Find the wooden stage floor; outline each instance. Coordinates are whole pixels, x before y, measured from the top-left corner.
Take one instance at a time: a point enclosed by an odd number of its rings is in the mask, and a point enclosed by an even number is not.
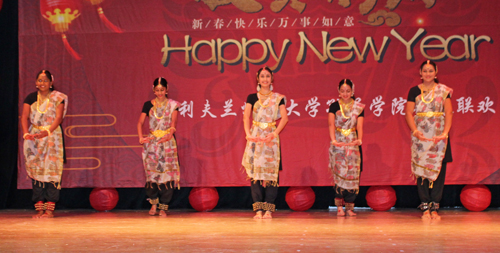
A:
[[[356,210],[359,215],[355,218],[338,218],[335,212],[321,211],[296,212],[290,211],[277,211],[272,220],[254,220],[252,211],[222,210],[201,213],[190,210],[172,210],[167,218],[156,216],[148,216],[147,211],[116,211],[100,213],[89,210],[56,211],[56,217],[52,219],[31,219],[34,210],[0,210],[0,252],[197,252],[500,252],[500,209],[492,209],[482,212],[471,212],[461,209],[447,209],[440,211],[442,221],[421,221],[420,211],[412,209],[396,209],[388,212],[378,212],[367,210]]]

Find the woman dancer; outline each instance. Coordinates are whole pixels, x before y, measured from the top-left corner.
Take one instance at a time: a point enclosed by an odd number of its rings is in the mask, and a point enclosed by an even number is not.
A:
[[[160,217],[166,217],[169,204],[172,198],[175,184],[178,186],[180,178],[180,171],[178,161],[176,140],[173,135],[176,131],[179,104],[177,101],[167,98],[168,88],[166,78],[158,77],[153,84],[153,91],[156,96],[153,100],[145,102],[139,120],[137,128],[138,129],[139,141],[145,147],[142,154],[146,178],[146,192],[148,199],[152,206],[149,212],[150,215],[155,215],[158,207]],[[143,125],[146,117],[149,117],[149,136],[143,137]]]
[[[453,90],[445,85],[440,83],[437,78],[438,67],[434,62],[427,60],[420,65],[420,72],[422,83],[411,88],[408,95],[406,109],[406,121],[412,133],[411,160],[411,165],[412,173],[417,179],[417,184],[418,192],[421,202],[420,208],[423,212],[422,219],[441,219],[438,214],[439,204],[442,197],[447,163],[452,161],[450,142],[448,136],[452,123],[452,110],[451,95]]]
[[[362,163],[360,149],[362,143],[363,129],[364,109],[365,105],[354,100],[354,85],[350,79],[344,79],[340,81],[338,88],[340,99],[330,105],[328,116],[329,131],[331,139],[331,145],[329,151],[330,162],[329,166],[335,182],[335,204],[337,207],[337,216],[343,216],[347,215],[355,217],[354,208],[354,202],[359,191],[359,180]],[[345,204],[346,212],[342,209]]]
[[[64,159],[64,148],[61,124],[66,112],[68,104],[67,96],[60,92],[56,91],[53,85],[53,76],[48,70],[43,70],[38,73],[35,85],[38,91],[32,93],[25,97],[21,119],[24,143],[24,151],[27,175],[32,179],[33,185],[33,194],[32,199],[35,203],[35,207],[37,214],[32,218],[52,218],[55,208],[55,204],[59,199]],[[29,127],[28,120],[32,124]]]
[[[288,121],[286,106],[286,99],[284,95],[274,92],[272,87],[274,79],[273,72],[267,66],[258,70],[257,75],[257,89],[258,93],[248,95],[243,118],[247,142],[243,158],[242,164],[251,180],[251,191],[253,202],[253,210],[256,212],[255,219],[271,219],[275,208],[274,202],[277,196],[278,190],[278,175],[281,165],[280,145],[279,134],[283,129]],[[281,118],[281,120],[276,127],[276,121]]]

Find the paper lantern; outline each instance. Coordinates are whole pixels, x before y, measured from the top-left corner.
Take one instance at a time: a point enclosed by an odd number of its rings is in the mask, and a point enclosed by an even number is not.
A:
[[[194,209],[201,212],[206,211],[211,211],[217,205],[219,198],[219,196],[217,190],[213,187],[196,187],[191,189],[191,191],[189,195],[189,202]]]
[[[113,209],[116,205],[119,199],[119,195],[116,189],[112,188],[94,188],[91,193],[89,198],[91,206],[96,210],[99,211],[108,211]]]
[[[378,211],[386,211],[393,207],[397,201],[395,190],[390,186],[371,186],[368,190],[366,195],[366,199],[367,203],[373,210]]]
[[[315,201],[315,194],[311,187],[307,186],[308,187],[290,187],[287,191],[285,200],[290,208],[295,211],[305,211],[311,208]]]
[[[462,190],[460,196],[461,203],[470,211],[475,211],[477,212],[485,210],[489,206],[491,202],[491,194],[490,189],[483,185],[466,185]]]
[[[40,7],[41,15],[46,19],[51,22],[56,32],[60,32],[62,37],[63,43],[68,52],[76,59],[80,61],[81,57],[70,45],[65,34],[69,30],[69,26],[73,20],[80,16],[80,6],[78,1],[72,0],[40,0]]]

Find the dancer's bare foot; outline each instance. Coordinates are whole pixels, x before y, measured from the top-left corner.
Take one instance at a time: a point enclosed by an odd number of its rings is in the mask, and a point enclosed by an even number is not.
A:
[[[157,206],[156,205],[152,205],[152,206],[149,212],[149,215],[154,216],[156,214],[156,210]]]
[[[263,219],[272,219],[272,212],[268,211],[266,211],[262,218]]]
[[[43,209],[42,211],[38,211],[37,214],[36,214],[31,217],[37,219],[40,218],[44,213]]]
[[[431,219],[430,211],[429,210],[425,210],[427,211],[424,211],[422,217],[420,218],[425,219],[428,220],[426,219]]]
[[[431,214],[431,218],[436,220],[440,220],[441,218],[438,213],[437,211],[432,211]]]
[[[349,216],[355,216],[358,215],[351,210],[347,210],[346,215]]]
[[[54,216],[52,211],[46,210],[46,211],[42,216],[41,214],[40,218],[53,218]]]
[[[163,210],[160,210],[159,215],[160,217],[165,218],[167,217],[167,213]]]
[[[345,216],[345,213],[342,207],[338,207],[337,214],[337,216]]]
[[[257,219],[262,219],[263,218],[262,211],[257,211],[254,217],[252,218]]]

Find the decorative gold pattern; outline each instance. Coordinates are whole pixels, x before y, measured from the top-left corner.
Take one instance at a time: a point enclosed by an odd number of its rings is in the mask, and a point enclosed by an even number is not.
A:
[[[159,199],[157,198],[155,199],[148,199],[151,205],[155,205],[159,203]]]
[[[419,112],[421,113],[416,113],[417,116],[424,117],[436,117],[443,116],[444,114],[444,112]]]
[[[38,129],[44,131],[49,131],[50,125],[48,126],[43,126],[33,125],[32,124],[33,128]]]
[[[150,131],[151,134],[158,138],[161,138],[168,134],[170,134],[170,129],[164,130],[158,130],[160,129],[154,131]]]
[[[262,209],[266,211],[275,212],[275,204],[267,203],[263,203],[263,207]]]
[[[356,128],[347,129],[343,129],[338,127],[335,129],[340,132],[341,132],[341,134],[345,136],[348,136],[352,133],[350,132],[355,132],[356,130]]]
[[[254,203],[253,204],[253,211],[264,210],[264,207],[265,203],[263,202],[256,202]]]
[[[253,121],[253,125],[254,125],[262,129],[263,130],[267,129],[269,127],[275,126],[276,124],[276,122],[269,122],[271,123],[265,122],[259,122]]]
[[[158,207],[159,210],[162,210],[167,211],[168,209],[168,205],[162,204],[160,203]]]

